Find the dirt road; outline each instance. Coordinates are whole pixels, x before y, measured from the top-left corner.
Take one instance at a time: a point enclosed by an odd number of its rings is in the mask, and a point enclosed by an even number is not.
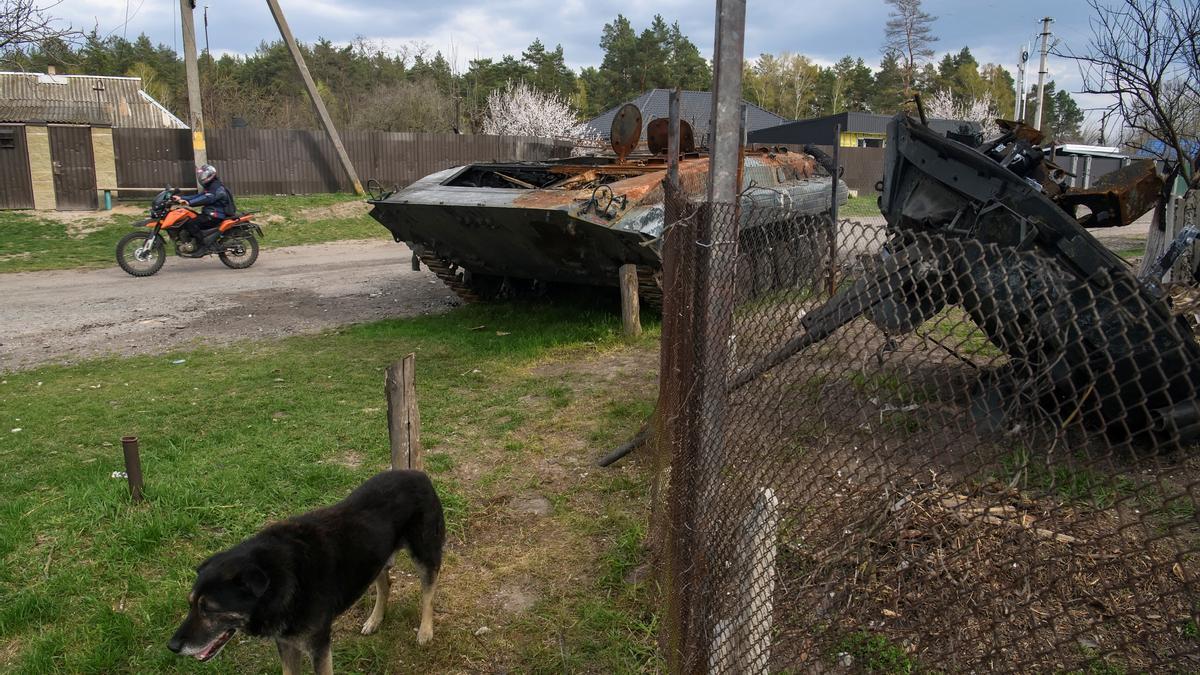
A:
[[[149,278],[132,278],[114,264],[110,269],[0,274],[0,373],[48,363],[72,362],[95,356],[159,353],[198,342],[221,343],[250,338],[277,338],[351,323],[445,311],[457,300],[429,271],[412,272],[408,248],[385,239],[266,249],[254,266],[246,270],[228,270],[215,258],[188,260],[171,257],[159,273]]]

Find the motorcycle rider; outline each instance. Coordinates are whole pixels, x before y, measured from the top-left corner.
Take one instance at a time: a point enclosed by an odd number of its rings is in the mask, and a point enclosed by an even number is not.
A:
[[[219,237],[220,231],[216,229],[223,220],[236,214],[236,208],[232,193],[224,186],[218,176],[216,168],[209,164],[204,164],[196,169],[198,181],[202,188],[202,192],[188,197],[174,196],[173,200],[192,206],[201,206],[202,210],[199,216],[186,222],[185,226],[198,245],[209,246]]]

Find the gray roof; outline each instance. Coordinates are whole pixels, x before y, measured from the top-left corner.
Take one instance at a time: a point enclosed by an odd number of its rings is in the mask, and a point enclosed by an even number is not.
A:
[[[681,91],[681,118],[691,125],[698,143],[708,136],[712,103],[711,92]],[[645,129],[653,119],[669,117],[669,101],[671,89],[653,89],[644,93],[631,102],[641,110],[643,121],[642,141],[645,139]],[[743,102],[747,105],[748,121],[748,130],[753,131],[786,123],[787,119],[748,102]],[[587,122],[601,137],[607,139],[610,134],[612,121],[621,106],[616,106]]]
[[[152,128],[188,128],[185,124],[142,90],[140,78],[29,73],[0,72],[0,122],[31,122],[106,125],[117,127]]]
[[[892,116],[860,112],[844,112],[838,114],[786,123],[780,125],[750,132],[749,143],[816,144],[831,145],[839,123],[843,132],[885,134],[887,125]],[[928,119],[929,127],[937,133],[942,134],[951,131],[957,131],[964,124],[977,133],[981,128],[977,122],[937,119]]]

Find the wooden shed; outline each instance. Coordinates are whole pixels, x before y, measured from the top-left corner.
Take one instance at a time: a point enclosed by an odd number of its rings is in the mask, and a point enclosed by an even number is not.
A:
[[[142,90],[140,78],[2,72],[0,76],[0,209],[90,210],[98,208],[100,191],[117,187],[116,164],[112,131],[114,127],[159,128],[186,128],[185,124]]]

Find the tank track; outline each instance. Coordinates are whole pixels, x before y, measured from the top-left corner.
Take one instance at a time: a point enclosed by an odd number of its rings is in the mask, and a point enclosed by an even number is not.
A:
[[[482,298],[464,279],[467,271],[427,250],[416,253],[422,264],[437,276],[441,282],[452,291],[465,303],[474,303],[481,302]],[[661,271],[649,266],[639,266],[637,270],[639,299],[642,304],[659,311],[662,309],[663,294],[661,286]]]
[[[465,303],[475,303],[480,301],[481,299],[464,280],[463,274],[465,270],[437,256],[432,251],[424,250],[417,253],[418,259]]]

